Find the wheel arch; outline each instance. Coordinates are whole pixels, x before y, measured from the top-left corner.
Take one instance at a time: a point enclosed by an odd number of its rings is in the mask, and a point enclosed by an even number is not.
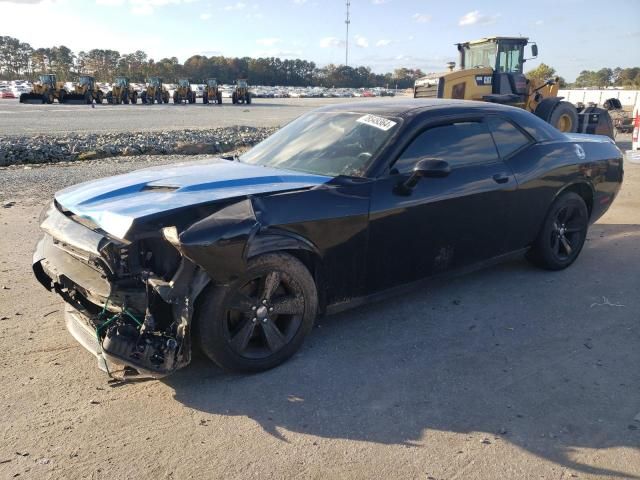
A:
[[[595,194],[595,190],[592,184],[585,180],[574,182],[564,187],[558,191],[554,198],[554,201],[563,194],[567,192],[572,192],[577,194],[584,200],[588,210],[589,218],[590,218],[593,211],[593,205]]]
[[[245,254],[247,261],[252,258],[263,254],[272,253],[286,253],[301,261],[309,271],[315,282],[318,295],[318,305],[321,312],[325,311],[326,303],[325,287],[323,271],[323,259],[319,249],[309,240],[301,236],[291,232],[275,231],[269,231],[258,233],[250,239],[246,247]]]

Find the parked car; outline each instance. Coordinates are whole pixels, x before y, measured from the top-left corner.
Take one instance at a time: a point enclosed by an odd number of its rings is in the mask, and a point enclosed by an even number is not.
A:
[[[583,247],[589,226],[608,210],[619,190],[623,176],[622,153],[608,137],[562,133],[525,110],[490,103],[426,99],[333,105],[304,114],[241,156],[155,167],[62,189],[41,217],[42,238],[34,255],[34,274],[45,287],[58,293],[66,303],[67,325],[73,336],[98,357],[104,367],[122,363],[150,375],[163,376],[190,363],[192,342],[198,342],[205,354],[223,368],[236,371],[262,371],[282,363],[299,348],[317,316],[361,304],[435,276],[465,271],[522,253],[535,265],[550,270],[564,269],[575,261]]]
[[[0,98],[5,99],[13,99],[17,98],[15,94],[13,93],[11,89],[7,88],[0,90]]]

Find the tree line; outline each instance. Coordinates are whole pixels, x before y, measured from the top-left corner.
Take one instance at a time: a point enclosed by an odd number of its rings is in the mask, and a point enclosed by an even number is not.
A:
[[[613,69],[609,68],[603,68],[597,71],[582,70],[573,83],[569,83],[559,76],[559,82],[560,88],[597,88],[618,87],[630,89],[640,89],[640,67],[622,68],[618,67]],[[543,81],[557,76],[556,70],[552,67],[542,63],[540,65],[526,74],[528,78]]]
[[[36,79],[41,73],[55,73],[59,81],[73,81],[79,74],[92,74],[98,81],[112,82],[115,76],[124,75],[134,82],[143,82],[151,76],[159,76],[167,83],[174,83],[180,78],[188,78],[194,82],[203,82],[208,78],[217,78],[220,83],[231,83],[239,78],[248,78],[251,84],[265,85],[344,87],[374,87],[405,88],[412,87],[415,79],[425,75],[420,69],[400,68],[388,73],[378,75],[365,66],[354,67],[330,64],[321,68],[313,62],[297,59],[234,57],[194,55],[181,64],[176,57],[166,58],[156,61],[141,50],[125,54],[114,50],[94,49],[75,53],[64,45],[45,48],[34,48],[16,38],[0,35],[0,79]]]

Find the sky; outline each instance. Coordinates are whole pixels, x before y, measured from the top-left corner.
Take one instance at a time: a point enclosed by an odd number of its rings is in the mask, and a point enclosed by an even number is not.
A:
[[[345,0],[0,0],[0,34],[16,37],[36,48],[63,44],[77,52],[94,48],[113,49],[123,53],[144,49],[154,60],[175,56],[182,62],[193,54],[235,56],[273,56],[311,60],[322,66],[330,63],[345,64]],[[525,72],[543,62],[554,67],[566,79],[571,81],[583,70],[606,68],[640,66],[640,0],[555,0],[511,1],[483,0],[446,2],[441,0],[350,0],[351,19],[349,35],[349,66],[365,65],[377,72],[387,72],[399,67],[420,68],[425,72],[444,71],[446,62],[458,60],[454,43],[493,35],[526,36],[538,44],[539,56],[525,65]]]

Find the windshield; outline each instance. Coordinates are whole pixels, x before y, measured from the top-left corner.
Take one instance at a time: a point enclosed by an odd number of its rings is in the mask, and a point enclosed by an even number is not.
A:
[[[149,85],[154,87],[158,87],[160,86],[160,82],[159,78],[151,78],[149,81]]]
[[[217,86],[217,80],[215,79],[209,79],[208,81],[207,79],[207,84],[209,87],[213,87]]]
[[[373,157],[390,136],[397,130],[399,120],[358,113],[311,112],[295,120],[241,156],[239,160],[244,163],[298,171],[329,176],[343,175],[363,177]]]
[[[497,71],[501,73],[522,73],[523,66],[522,63],[524,45],[520,42],[508,41],[501,41],[498,50],[498,60]]]
[[[245,80],[238,80],[237,83],[238,86],[242,88],[248,87],[247,86],[247,81]]]
[[[91,83],[91,77],[86,76],[83,76],[79,77],[79,84],[82,85],[90,85]]]
[[[486,43],[474,45],[470,45],[465,49],[464,56],[464,64],[465,68],[489,67],[494,68],[496,61],[496,44],[492,42]]]
[[[128,82],[126,78],[121,77],[117,77],[115,82],[117,86],[122,87],[126,87]]]
[[[55,77],[52,75],[40,75],[40,82],[44,84],[53,84],[55,80]]]
[[[182,79],[178,82],[181,87],[189,87],[189,81],[184,79]]]

